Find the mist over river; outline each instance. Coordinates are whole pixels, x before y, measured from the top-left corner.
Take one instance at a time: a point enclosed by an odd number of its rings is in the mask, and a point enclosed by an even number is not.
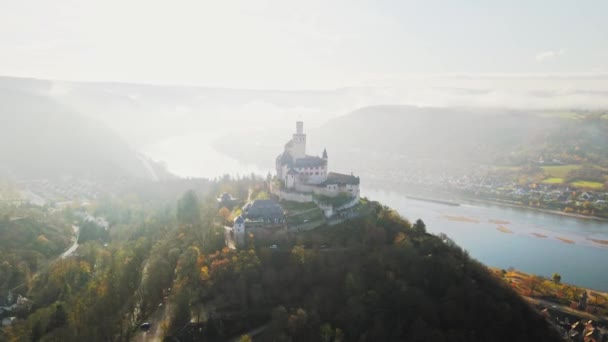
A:
[[[362,178],[362,195],[398,210],[400,214],[412,221],[421,218],[426,223],[428,231],[435,234],[445,233],[459,245],[469,251],[470,255],[487,265],[505,269],[511,267],[527,272],[550,277],[553,272],[561,273],[563,282],[608,291],[608,246],[590,240],[608,240],[608,222],[582,219],[523,209],[477,203],[454,206],[411,199],[404,193],[390,192],[368,187]],[[167,139],[148,146],[141,151],[153,159],[166,162],[170,171],[181,176],[215,178],[224,174],[243,175],[254,173],[265,176],[273,166],[266,168],[245,164],[219,153],[210,145],[215,137],[204,134],[193,134]]]

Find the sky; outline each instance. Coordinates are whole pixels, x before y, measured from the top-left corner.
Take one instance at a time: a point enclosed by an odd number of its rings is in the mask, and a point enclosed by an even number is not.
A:
[[[591,84],[585,90],[605,92],[608,79],[608,1],[603,0],[453,1],[411,1],[247,0],[234,1],[76,0],[0,0],[0,75],[78,81],[109,81],[264,89],[325,89],[356,86],[397,86],[440,78],[448,84],[455,79],[469,88],[471,80],[504,84],[519,80],[577,88],[581,84]]]

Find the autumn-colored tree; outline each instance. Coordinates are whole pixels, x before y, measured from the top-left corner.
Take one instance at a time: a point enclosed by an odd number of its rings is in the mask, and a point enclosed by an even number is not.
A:
[[[552,280],[555,282],[553,283],[559,284],[561,281],[561,275],[557,273],[553,273],[552,278]]]
[[[230,223],[229,222],[229,221],[231,214],[230,209],[229,211],[226,207],[222,207],[218,212],[218,214],[223,220],[224,224]]]

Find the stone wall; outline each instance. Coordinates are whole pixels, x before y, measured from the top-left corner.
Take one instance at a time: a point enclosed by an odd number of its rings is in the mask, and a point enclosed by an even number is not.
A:
[[[301,203],[308,203],[313,201],[312,197],[312,193],[306,193],[292,192],[284,190],[279,189],[276,187],[271,187],[271,193],[278,197],[281,200],[291,201]]]
[[[296,191],[298,192],[284,190],[272,184],[271,185],[271,193],[276,196],[281,200],[291,201],[301,203],[305,203],[314,202],[323,212],[326,218],[332,217],[336,211],[344,210],[352,207],[358,204],[360,199],[358,186],[354,186],[356,191],[355,193],[346,192],[354,196],[352,200],[336,208],[329,204],[324,204],[317,201],[313,198],[313,194],[331,197],[335,197],[341,191],[333,191],[325,188],[302,184],[296,184]]]
[[[360,200],[360,196],[357,194],[350,202],[346,203],[341,206],[337,208],[334,209],[337,211],[339,211],[347,209],[355,206],[359,204]]]

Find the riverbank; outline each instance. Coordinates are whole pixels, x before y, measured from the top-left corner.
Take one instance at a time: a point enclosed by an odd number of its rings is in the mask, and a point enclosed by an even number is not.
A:
[[[460,197],[458,199],[466,202],[470,202],[482,204],[488,204],[508,207],[521,209],[534,211],[556,215],[581,219],[588,220],[593,220],[603,222],[608,222],[608,218],[604,218],[595,216],[590,216],[573,213],[568,213],[561,211],[548,209],[538,208],[498,201],[479,199],[470,198],[464,197]]]
[[[608,218],[588,215],[584,215],[576,213],[569,213],[558,210],[547,209],[543,208],[537,208],[495,199],[494,200],[469,197],[445,191],[438,190],[440,197],[448,197],[454,199],[451,201],[444,201],[433,196],[434,191],[432,192],[422,192],[400,191],[380,185],[374,188],[374,191],[381,191],[397,193],[410,199],[425,201],[449,205],[441,202],[445,202],[457,203],[460,205],[470,203],[474,203],[507,207],[521,209],[574,218],[593,221],[604,222],[608,222]]]
[[[599,291],[592,289],[566,283],[562,283],[560,279],[555,280],[513,269],[503,270],[493,267],[487,267],[491,272],[504,281],[512,288],[523,297],[552,304],[555,307],[559,306],[565,311],[588,319],[608,321],[608,292]],[[583,293],[587,293],[587,306],[582,310],[578,308],[580,298]]]

